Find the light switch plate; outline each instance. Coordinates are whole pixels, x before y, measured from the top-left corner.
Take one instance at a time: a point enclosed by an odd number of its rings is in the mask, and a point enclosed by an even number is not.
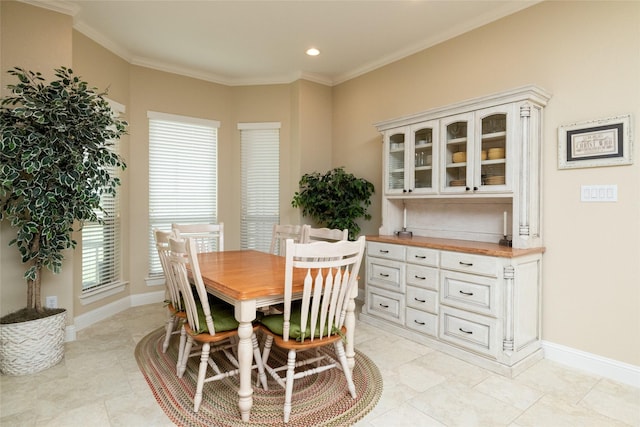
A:
[[[617,202],[617,187],[616,183],[611,185],[581,185],[581,202]]]

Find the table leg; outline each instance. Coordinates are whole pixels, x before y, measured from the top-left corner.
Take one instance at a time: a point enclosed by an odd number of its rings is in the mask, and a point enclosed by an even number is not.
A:
[[[238,330],[239,341],[238,346],[239,378],[239,408],[243,422],[249,422],[251,409],[253,404],[253,389],[251,379],[251,368],[253,360],[253,352],[252,339],[253,329],[252,322],[255,318],[256,313],[255,304],[255,300],[250,301],[237,301],[235,308],[235,317],[240,323]]]
[[[345,327],[347,328],[346,345],[345,351],[349,368],[353,371],[355,364],[355,306],[356,308],[355,300],[358,290],[356,286],[348,302],[345,320]]]

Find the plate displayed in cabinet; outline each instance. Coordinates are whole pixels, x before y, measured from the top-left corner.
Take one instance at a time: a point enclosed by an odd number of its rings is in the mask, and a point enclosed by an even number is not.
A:
[[[466,162],[466,152],[462,151],[458,151],[460,152],[454,152],[452,155],[452,159],[453,163],[461,163]]]
[[[488,151],[488,160],[504,159],[505,157],[505,149],[503,148],[490,148]]]

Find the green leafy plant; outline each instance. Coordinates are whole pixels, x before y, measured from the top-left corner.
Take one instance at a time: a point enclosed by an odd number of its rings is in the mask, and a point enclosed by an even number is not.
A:
[[[76,242],[71,238],[75,227],[81,227],[85,221],[100,222],[104,211],[101,206],[101,197],[105,194],[114,194],[120,181],[108,171],[114,168],[126,169],[126,165],[122,158],[111,150],[114,140],[125,134],[127,123],[117,118],[104,96],[107,92],[98,92],[74,74],[71,69],[64,67],[55,70],[55,79],[47,84],[41,74],[16,67],[7,72],[18,79],[18,83],[7,86],[12,92],[0,102],[0,220],[8,220],[17,231],[17,235],[8,245],[16,245],[26,266],[24,277],[27,283],[27,310],[44,313],[41,298],[41,271],[45,267],[55,273],[61,272],[65,249],[75,248]]]
[[[360,218],[370,220],[371,216],[366,209],[372,204],[370,198],[374,191],[374,185],[365,179],[356,177],[352,174],[345,172],[343,167],[333,169],[322,175],[317,172],[303,175],[299,182],[300,191],[295,193],[292,202],[292,207],[301,207],[303,216],[310,217],[322,226],[334,229],[349,229],[349,240],[355,240],[361,229],[356,220]]]

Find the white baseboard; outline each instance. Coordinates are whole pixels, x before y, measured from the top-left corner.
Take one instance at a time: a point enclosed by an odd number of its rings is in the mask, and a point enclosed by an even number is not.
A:
[[[76,340],[76,332],[88,327],[98,322],[106,319],[131,307],[161,302],[165,300],[165,291],[159,291],[133,295],[125,297],[106,305],[81,315],[74,317],[74,324],[65,326],[65,339],[67,342]]]
[[[640,389],[640,367],[579,350],[550,342],[546,341],[542,341],[542,347],[544,350],[544,358],[570,367],[578,369],[609,379],[636,387]]]
[[[165,301],[166,297],[164,287],[161,291],[149,292],[142,294],[131,295],[131,306],[138,306],[150,304],[157,303]]]

